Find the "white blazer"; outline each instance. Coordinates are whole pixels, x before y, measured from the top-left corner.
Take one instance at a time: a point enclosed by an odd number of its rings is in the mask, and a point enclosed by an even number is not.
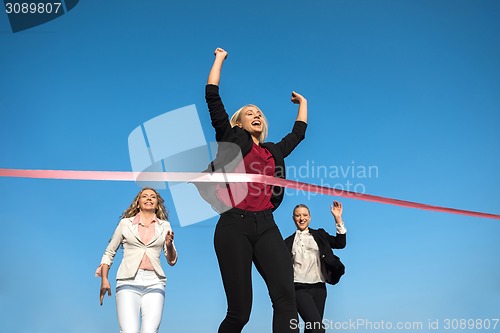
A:
[[[122,244],[124,249],[123,258],[118,270],[116,279],[125,279],[134,278],[137,272],[144,254],[146,254],[159,277],[165,278],[165,274],[161,266],[160,259],[160,254],[163,250],[165,257],[167,258],[167,248],[165,244],[165,238],[168,231],[172,231],[169,221],[157,219],[158,223],[155,223],[155,234],[152,238],[149,243],[145,244],[141,241],[138,231],[138,224],[133,224],[134,217],[121,219],[109,243],[101,260],[101,266],[104,264],[112,265],[118,247]],[[177,260],[177,254],[173,261],[167,260],[168,264],[174,266]]]

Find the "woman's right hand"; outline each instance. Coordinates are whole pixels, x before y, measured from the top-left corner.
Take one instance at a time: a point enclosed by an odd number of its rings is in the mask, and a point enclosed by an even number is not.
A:
[[[223,60],[227,58],[228,54],[228,52],[221,48],[216,48],[214,52],[214,54],[218,59],[219,57]]]
[[[100,304],[102,307],[104,296],[107,292],[108,293],[108,297],[111,296],[111,287],[108,279],[102,279],[101,283],[100,292]]]

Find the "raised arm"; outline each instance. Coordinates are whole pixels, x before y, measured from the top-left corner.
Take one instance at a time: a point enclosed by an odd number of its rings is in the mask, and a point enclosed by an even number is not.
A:
[[[292,96],[291,101],[295,104],[299,104],[297,119],[295,120],[300,121],[307,123],[307,112],[308,114],[307,100],[301,95],[296,92],[292,91]]]
[[[344,223],[342,219],[343,207],[342,203],[338,201],[333,201],[333,203],[330,207],[330,209],[331,213],[335,220],[336,226],[338,228],[345,228],[344,225]]]
[[[346,233],[347,231],[345,227],[344,223],[342,219],[343,207],[341,202],[334,201],[330,208],[332,215],[335,219],[336,231],[336,236],[330,236],[330,244],[332,248],[340,249],[345,248],[346,244]]]
[[[224,49],[220,48],[216,48],[215,52],[214,50],[215,59],[211,69],[208,77],[207,84],[217,85],[218,87],[220,80],[220,76],[223,62],[227,57],[228,54]]]
[[[232,142],[232,137],[234,137],[234,133],[230,124],[229,117],[222,102],[219,92],[219,84],[222,65],[227,56],[227,52],[221,48],[218,48],[214,51],[215,59],[208,78],[205,93],[205,97],[209,111],[211,120],[216,133],[216,141],[220,142],[224,141],[228,142]]]

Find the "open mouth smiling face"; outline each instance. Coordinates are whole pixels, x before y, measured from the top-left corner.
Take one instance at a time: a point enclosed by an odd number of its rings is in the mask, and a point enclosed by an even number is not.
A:
[[[139,198],[139,206],[141,210],[154,210],[157,208],[158,200],[157,196],[155,192],[151,190],[144,190]]]
[[[310,221],[310,215],[308,209],[304,207],[299,207],[294,210],[293,217],[293,219],[298,229],[302,231],[306,230],[308,228]]]
[[[252,133],[261,133],[263,129],[263,119],[262,121],[263,115],[260,111],[253,107],[246,107],[242,112],[239,123],[242,128]]]

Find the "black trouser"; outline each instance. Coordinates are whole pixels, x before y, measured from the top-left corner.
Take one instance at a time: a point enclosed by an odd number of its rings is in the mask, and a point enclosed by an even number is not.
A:
[[[295,285],[296,299],[298,311],[300,316],[304,322],[305,326],[304,333],[324,333],[325,329],[322,323],[327,293],[325,283],[308,284],[296,283]]]
[[[214,243],[227,300],[228,307],[227,314],[219,328],[219,333],[240,333],[249,319],[252,305],[252,288],[251,271],[253,262],[266,283],[273,306],[273,333],[281,333],[298,332],[298,329],[291,328],[293,322],[298,320],[296,307],[291,256],[275,223],[271,211],[250,212],[234,208],[222,214],[217,224],[214,237]]]

